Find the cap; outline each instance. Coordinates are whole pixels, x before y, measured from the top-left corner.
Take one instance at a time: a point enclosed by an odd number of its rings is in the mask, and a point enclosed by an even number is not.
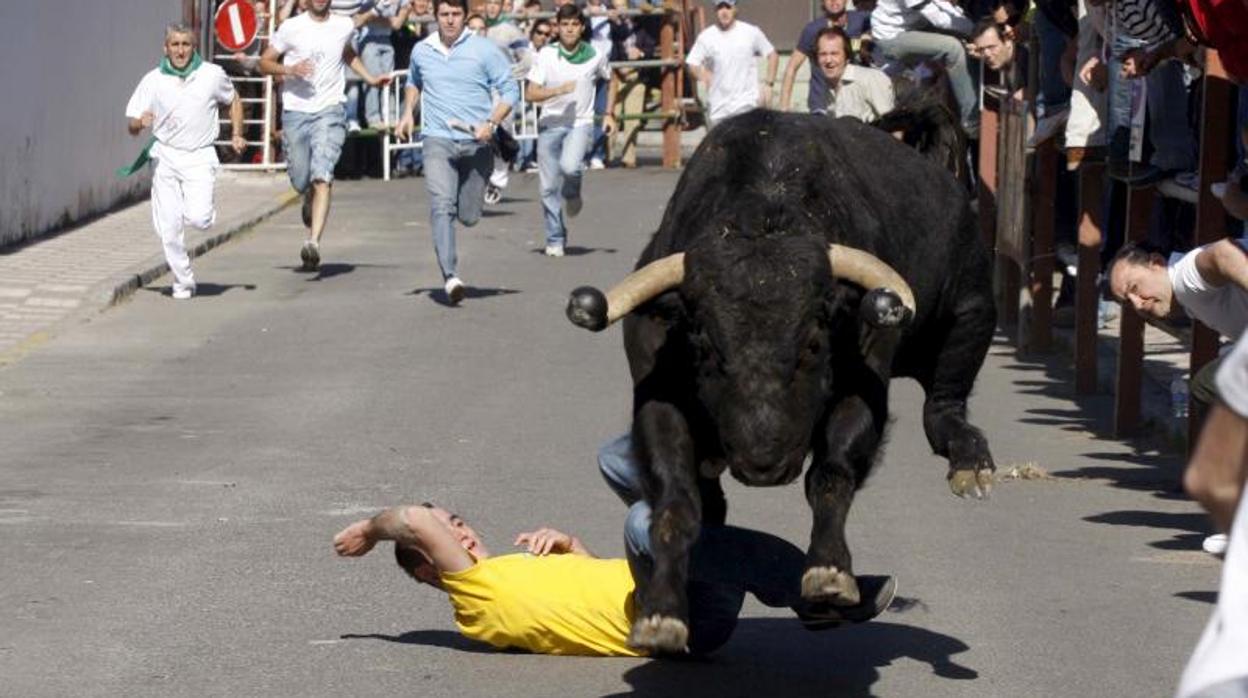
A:
[[[737,3],[736,0],[717,0],[715,4],[717,8],[720,5],[726,5],[735,7]]]

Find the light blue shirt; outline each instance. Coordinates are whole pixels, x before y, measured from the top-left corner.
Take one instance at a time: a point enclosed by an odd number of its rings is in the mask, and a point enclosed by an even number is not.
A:
[[[436,31],[416,45],[412,52],[408,75],[409,85],[421,89],[421,131],[424,136],[466,141],[473,138],[470,134],[450,129],[448,120],[455,119],[473,126],[480,125],[488,119],[493,109],[495,91],[501,101],[514,106],[520,97],[518,82],[512,78],[510,62],[496,44],[465,29],[448,51]]]

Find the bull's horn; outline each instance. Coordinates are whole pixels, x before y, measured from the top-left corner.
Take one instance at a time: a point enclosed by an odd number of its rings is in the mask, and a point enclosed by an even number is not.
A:
[[[864,319],[878,327],[895,327],[904,324],[914,317],[917,308],[913,293],[907,282],[891,267],[875,256],[862,250],[831,243],[829,250],[829,257],[834,277],[851,282],[863,287],[869,293],[864,297],[861,311]]]
[[[603,330],[641,305],[662,293],[679,285],[684,278],[684,253],[676,253],[652,262],[630,274],[605,294],[595,288],[586,286],[575,289],[571,294],[566,310],[567,317],[573,324],[595,332]]]

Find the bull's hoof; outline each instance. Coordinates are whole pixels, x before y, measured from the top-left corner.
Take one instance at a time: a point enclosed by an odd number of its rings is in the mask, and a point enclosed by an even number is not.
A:
[[[978,470],[951,470],[948,478],[950,488],[953,494],[962,498],[969,498],[983,499],[989,496],[993,481],[993,471],[989,469],[982,469]]]
[[[603,330],[607,327],[608,303],[604,294],[599,290],[592,287],[585,286],[574,289],[570,296],[566,310],[567,317],[574,325],[596,332]]]
[[[913,317],[912,313],[904,304],[900,296],[895,292],[886,288],[871,289],[864,295],[860,304],[860,318],[872,326],[879,328],[897,328],[906,325]]]
[[[809,602],[824,602],[839,606],[857,606],[861,599],[859,587],[853,575],[839,570],[835,567],[826,567],[812,567],[806,570],[802,578],[802,598]]]
[[[680,653],[687,652],[688,630],[686,623],[678,619],[656,614],[634,621],[628,642],[631,647],[653,653]]]

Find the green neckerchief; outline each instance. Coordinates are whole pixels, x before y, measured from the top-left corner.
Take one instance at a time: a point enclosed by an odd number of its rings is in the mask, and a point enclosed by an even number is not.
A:
[[[487,28],[493,27],[497,25],[510,20],[510,16],[504,13],[500,13],[499,16],[493,19],[485,18]]]
[[[574,52],[569,52],[564,49],[561,43],[556,42],[559,57],[570,63],[579,65],[585,63],[597,54],[590,44],[584,41],[580,41]]]
[[[203,60],[198,52],[194,51],[186,66],[180,70],[174,67],[167,56],[162,58],[159,65],[159,71],[164,75],[176,76],[184,80],[203,64]],[[136,173],[146,165],[150,158],[150,151],[157,140],[153,134],[148,140],[141,152],[131,164],[118,168],[115,172],[117,177],[124,179]]]

